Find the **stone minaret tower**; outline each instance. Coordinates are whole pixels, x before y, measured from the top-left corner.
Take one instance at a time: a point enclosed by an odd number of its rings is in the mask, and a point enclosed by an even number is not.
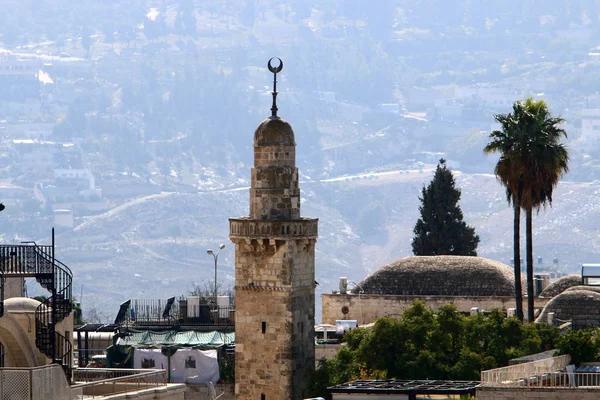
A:
[[[236,336],[235,363],[235,392],[237,400],[301,400],[305,394],[309,373],[314,369],[315,261],[315,247],[318,219],[300,217],[300,192],[298,184],[298,170],[295,164],[295,142],[293,130],[287,122],[277,116],[276,95],[276,75],[283,65],[280,59],[279,67],[274,68],[269,60],[269,68],[274,74],[274,83],[272,115],[260,124],[254,133],[254,166],[251,170],[250,217],[230,218],[230,238],[235,245],[235,278],[236,300],[235,330]]]

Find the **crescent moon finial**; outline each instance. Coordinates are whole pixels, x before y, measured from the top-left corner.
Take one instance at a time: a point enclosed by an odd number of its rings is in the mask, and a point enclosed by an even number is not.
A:
[[[281,72],[283,65],[283,61],[278,57],[272,57],[268,62],[267,66],[269,71],[273,73],[273,92],[272,90],[273,101],[271,109],[272,113],[271,118],[274,119],[278,119],[277,113],[278,109],[276,103],[277,91],[276,87],[277,81],[276,79],[277,73]],[[272,61],[276,59],[279,61],[278,66],[273,66]]]
[[[268,62],[268,67],[269,71],[275,74],[280,73],[283,67],[283,61],[278,57],[272,57]],[[272,61],[275,60],[275,59],[279,61],[279,65],[276,67],[275,68],[272,64]]]

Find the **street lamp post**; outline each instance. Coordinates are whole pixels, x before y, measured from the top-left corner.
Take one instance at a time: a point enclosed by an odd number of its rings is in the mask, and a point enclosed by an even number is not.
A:
[[[215,304],[216,306],[217,298],[217,266],[218,256],[220,252],[225,246],[224,244],[221,244],[218,250],[215,254],[212,249],[207,250],[207,254],[212,255],[214,259],[214,270],[215,276],[214,281],[215,279],[214,286],[214,294]]]

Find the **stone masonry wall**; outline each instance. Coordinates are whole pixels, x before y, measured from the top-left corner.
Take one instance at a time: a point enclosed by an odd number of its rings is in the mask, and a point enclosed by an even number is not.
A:
[[[600,294],[598,288],[582,286],[578,286],[567,289],[562,293],[551,299],[547,306],[540,315],[538,321],[546,321],[550,312],[555,313],[556,320],[573,320],[573,327],[584,327],[590,325],[596,325],[600,324]]]
[[[315,292],[313,287],[307,287],[306,289],[294,291],[291,299],[293,327],[292,340],[292,353],[293,357],[292,362],[293,375],[292,380],[294,399],[302,399],[308,397],[307,388],[308,390],[309,377],[314,370],[315,360],[315,343],[314,339],[315,309]]]
[[[261,147],[255,147],[255,165],[251,170],[250,209],[250,217],[254,219],[298,219],[300,215],[300,190],[298,186],[298,170],[295,166],[295,146],[283,145],[272,145]]]
[[[236,295],[235,391],[237,400],[254,400],[261,399],[261,394],[265,394],[265,400],[289,399],[292,388],[292,315],[290,308],[290,295],[289,291],[238,289]]]
[[[509,296],[497,297],[482,296],[478,297],[446,296],[421,296],[399,295],[360,295],[322,294],[322,323],[335,324],[336,320],[346,319],[357,320],[359,325],[370,323],[381,317],[390,316],[399,316],[417,299],[423,300],[434,310],[445,304],[454,304],[462,312],[469,312],[472,307],[478,307],[480,311],[496,308],[504,310],[514,307],[514,298]],[[535,298],[536,307],[543,307],[549,299]]]
[[[14,297],[19,297],[23,296],[23,292],[24,278],[6,278],[5,285],[4,298],[6,299]]]
[[[314,287],[314,253],[315,239],[284,240],[254,239],[250,240],[236,239],[236,263],[235,286],[240,287],[250,286],[275,288],[292,286],[297,287]]]
[[[238,400],[260,399],[263,393],[266,399],[302,399],[306,389],[307,377],[314,367],[314,303],[314,251],[315,239],[272,240],[264,239],[232,239],[236,245],[236,394]]]

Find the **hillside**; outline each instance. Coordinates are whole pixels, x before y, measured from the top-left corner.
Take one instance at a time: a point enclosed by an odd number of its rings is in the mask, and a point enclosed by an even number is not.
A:
[[[228,217],[247,215],[247,188],[194,194],[166,193],[139,200],[125,207],[83,221],[72,231],[58,234],[58,257],[69,262],[79,284],[84,285],[84,300],[87,307],[97,307],[109,315],[115,314],[119,303],[129,298],[151,298],[185,295],[192,287],[192,283],[200,284],[211,280],[214,272],[212,259],[204,251],[221,243],[227,244],[219,260],[219,280],[226,287],[233,283],[233,250],[228,238]],[[418,196],[422,185],[431,179],[432,170],[422,172],[414,171],[402,173],[397,171],[322,182],[302,182],[303,193],[302,214],[320,218],[320,232],[316,253],[318,293],[336,290],[338,276],[346,276],[352,281],[359,281],[376,268],[397,258],[411,255],[412,228],[418,217]],[[543,269],[552,269],[552,258],[558,256],[561,270],[576,273],[581,262],[594,261],[599,250],[595,222],[600,215],[599,186],[587,183],[562,182],[557,189],[553,207],[543,210],[534,218],[535,238],[535,256],[543,258]],[[456,173],[458,186],[462,189],[461,205],[467,222],[473,225],[481,238],[479,255],[509,264],[512,252],[512,211],[507,205],[502,189],[493,176],[482,174],[468,174]]]
[[[494,114],[509,112],[514,101],[530,96],[548,101],[553,114],[565,117],[571,160],[567,181],[559,186],[553,207],[539,213],[534,223],[536,255],[543,258],[543,269],[555,268],[552,259],[557,256],[559,271],[575,271],[579,262],[594,260],[597,243],[594,224],[598,200],[595,192],[600,170],[600,149],[596,121],[600,116],[599,4],[577,0],[548,0],[541,6],[517,0],[491,0],[484,3],[467,0],[381,0],[377,2],[338,0],[164,0],[106,0],[21,2],[6,0],[0,36],[0,198],[7,207],[0,215],[0,238],[7,244],[29,239],[47,243],[58,210],[74,218],[57,231],[57,256],[75,271],[74,294],[83,293],[83,307],[114,315],[117,305],[128,298],[183,295],[196,283],[212,280],[212,260],[205,251],[227,241],[228,217],[247,214],[249,170],[252,160],[252,131],[270,111],[272,77],[265,68],[268,58],[279,55],[286,63],[278,82],[280,114],[294,126],[303,194],[303,215],[320,217],[321,233],[317,248],[319,292],[335,289],[340,274],[357,281],[385,262],[410,254],[411,232],[417,218],[419,192],[440,156],[457,171],[466,221],[481,235],[480,255],[510,263],[512,240],[512,216],[502,189],[491,175],[495,160],[481,152],[495,123]],[[219,277],[232,284],[233,249],[229,243],[219,259]],[[30,284],[30,295],[40,285]]]

